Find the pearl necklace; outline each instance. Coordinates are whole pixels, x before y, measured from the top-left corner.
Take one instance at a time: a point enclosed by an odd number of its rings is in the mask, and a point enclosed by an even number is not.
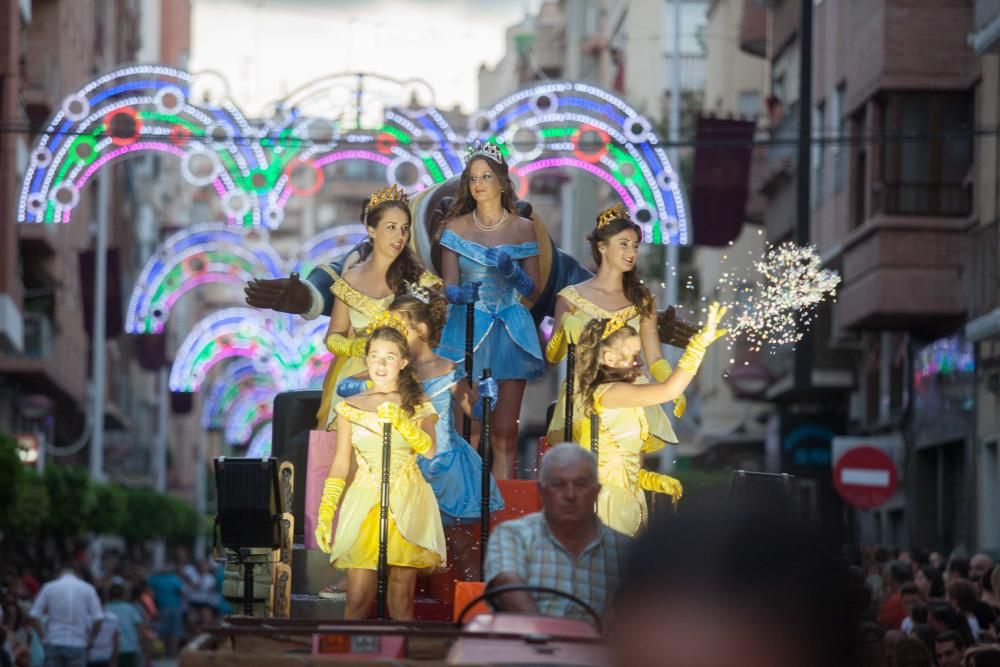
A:
[[[481,223],[476,214],[476,210],[472,210],[472,218],[475,225],[480,229],[487,232],[496,230],[504,224],[508,217],[508,212],[504,210],[498,222],[491,226],[487,226]]]

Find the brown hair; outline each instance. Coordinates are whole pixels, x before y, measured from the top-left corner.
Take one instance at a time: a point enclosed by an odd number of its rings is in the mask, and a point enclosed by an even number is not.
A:
[[[515,213],[514,204],[516,200],[516,194],[509,173],[509,169],[506,163],[499,163],[487,157],[479,155],[468,163],[462,171],[454,200],[445,217],[444,221],[472,212],[477,205],[471,194],[469,183],[469,174],[473,163],[479,160],[483,160],[498,180],[501,190],[501,205],[503,209],[511,213]]]
[[[411,294],[406,294],[396,297],[387,309],[392,312],[403,313],[414,323],[427,325],[428,330],[427,338],[422,339],[432,347],[437,347],[447,318],[448,310],[448,300],[438,291],[427,287],[424,291],[428,296],[428,304],[424,302]]]
[[[404,411],[412,415],[414,411],[425,399],[422,386],[417,378],[409,353],[407,342],[403,335],[396,329],[387,326],[375,329],[369,336],[365,346],[366,356],[373,340],[385,340],[396,344],[400,351],[401,357],[407,361],[407,365],[400,370],[397,386],[401,399],[401,405]]]
[[[407,242],[403,245],[402,252],[390,265],[386,272],[386,282],[390,289],[397,295],[405,292],[405,282],[417,283],[424,272],[425,268],[415,255]],[[386,200],[373,207],[369,207],[370,198],[363,205],[360,217],[361,222],[373,229],[377,228],[385,212],[393,208],[403,211],[406,215],[408,225],[412,235],[412,215],[409,208],[403,200]],[[359,248],[360,261],[367,259],[373,249],[370,236]]]
[[[633,382],[639,375],[638,369],[623,369],[606,367],[601,360],[603,351],[629,337],[638,335],[634,328],[628,325],[622,327],[602,341],[602,336],[609,319],[593,319],[584,327],[576,347],[576,360],[578,375],[577,386],[582,398],[585,415],[593,413],[594,392],[600,385],[615,382]]]
[[[974,583],[967,579],[956,579],[947,584],[947,596],[953,598],[962,612],[967,613],[972,613],[978,598],[978,592]]]
[[[610,238],[625,230],[633,230],[641,243],[643,234],[639,225],[629,219],[621,218],[616,218],[600,227],[596,228],[587,236],[590,246],[593,259],[597,266],[601,266],[602,258],[599,248],[600,243],[608,243]],[[623,290],[626,296],[639,312],[640,316],[644,318],[652,314],[652,296],[648,288],[640,282],[636,266],[622,275]]]

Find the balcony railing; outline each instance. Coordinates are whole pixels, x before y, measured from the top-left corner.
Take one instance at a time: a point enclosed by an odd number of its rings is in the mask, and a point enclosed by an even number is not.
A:
[[[956,217],[964,217],[970,215],[972,208],[972,189],[960,183],[930,183],[908,182],[906,183],[883,183],[872,192],[875,209],[889,215],[906,215]]]

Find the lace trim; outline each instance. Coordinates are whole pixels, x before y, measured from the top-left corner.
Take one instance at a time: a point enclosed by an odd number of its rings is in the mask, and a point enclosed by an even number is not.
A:
[[[609,318],[617,316],[627,322],[640,315],[634,303],[615,311],[610,311],[599,306],[580,294],[575,286],[568,286],[559,292],[559,296],[563,297],[568,301],[576,308],[583,311],[593,318]]]
[[[382,434],[382,424],[374,411],[363,410],[343,400],[334,407],[337,413],[352,423],[362,427],[376,434]],[[426,401],[417,406],[413,415],[413,420],[421,419],[430,416],[438,417],[430,401]]]
[[[335,296],[343,301],[351,308],[361,313],[371,319],[378,317],[384,310],[393,297],[393,294],[378,300],[357,290],[343,279],[339,279],[333,285],[331,290]]]

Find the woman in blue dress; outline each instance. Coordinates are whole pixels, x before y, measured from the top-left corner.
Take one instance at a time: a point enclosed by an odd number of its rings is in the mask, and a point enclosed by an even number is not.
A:
[[[408,284],[408,293],[395,298],[387,310],[403,319],[408,331],[407,342],[414,370],[438,416],[435,426],[436,454],[431,459],[418,455],[417,462],[424,477],[430,484],[438,501],[448,542],[448,552],[454,555],[457,569],[464,580],[475,580],[478,567],[474,536],[463,526],[480,519],[481,511],[482,458],[455,429],[454,409],[456,402],[465,413],[478,419],[481,406],[474,392],[465,381],[464,373],[459,365],[434,353],[434,348],[438,346],[449,305],[440,292]],[[337,391],[344,398],[367,387],[367,375],[346,379],[340,382]],[[490,512],[503,509],[504,503],[495,481],[491,478],[490,499]],[[479,383],[480,394],[496,398],[497,384],[492,378]]]
[[[438,353],[454,361],[463,360],[466,334],[466,304],[475,303],[473,372],[478,376],[485,367],[490,369],[499,386],[492,431],[493,471],[497,479],[515,478],[516,452],[519,414],[526,381],[543,375],[545,368],[536,328],[524,301],[530,302],[537,298],[540,287],[539,248],[533,223],[517,214],[514,205],[516,198],[505,159],[496,144],[484,143],[470,148],[454,202],[446,217],[445,227],[440,239],[442,277],[445,284],[445,295],[451,305]]]

